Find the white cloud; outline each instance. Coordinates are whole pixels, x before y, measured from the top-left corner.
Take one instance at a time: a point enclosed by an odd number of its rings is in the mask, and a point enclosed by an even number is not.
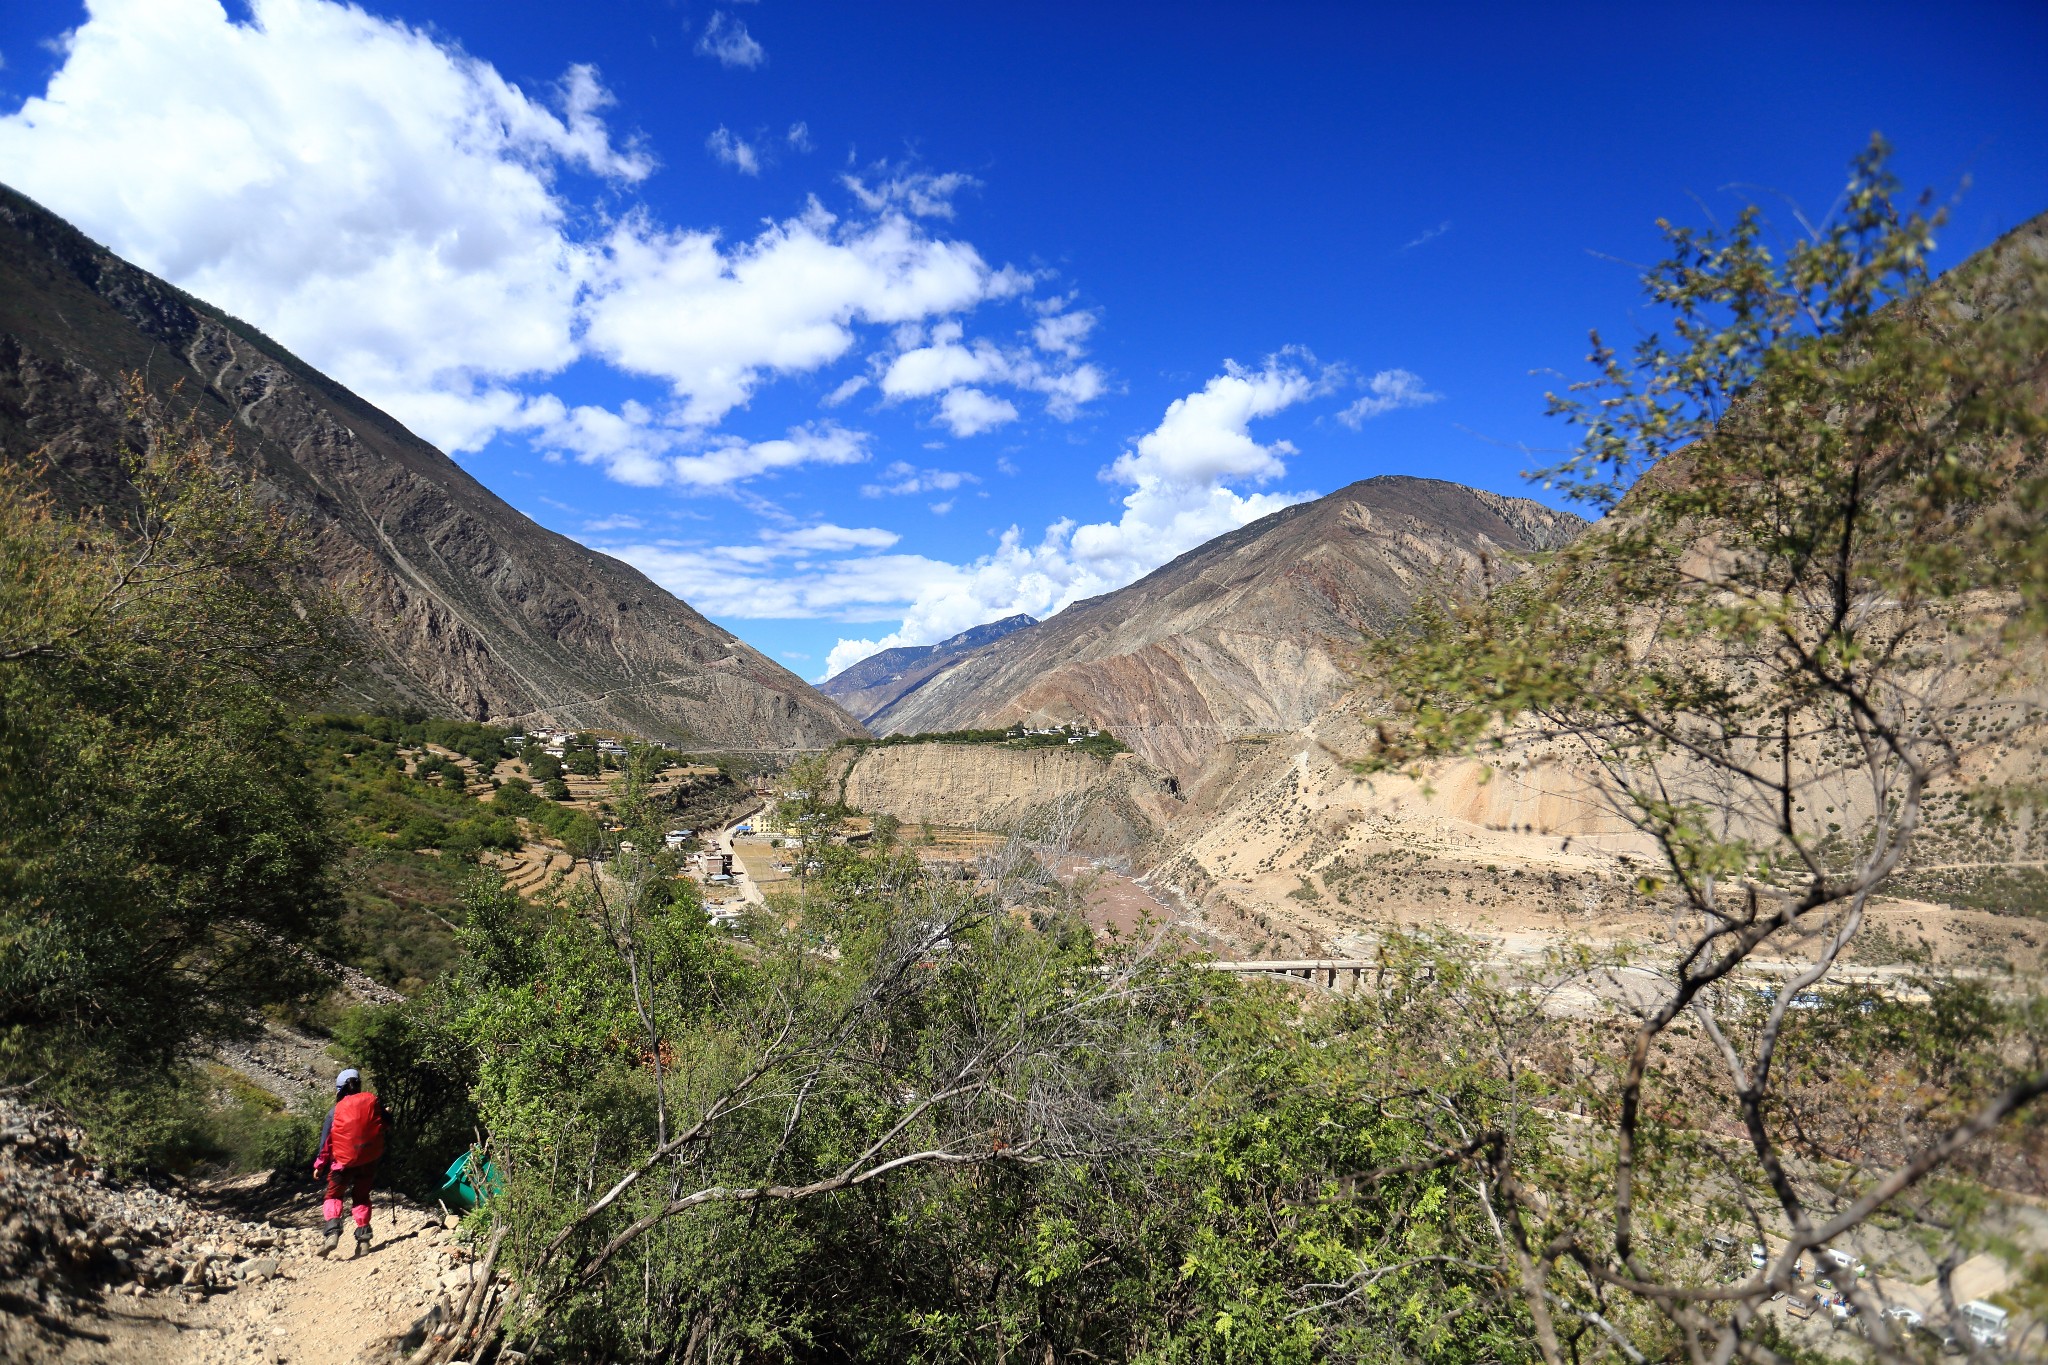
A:
[[[901,400],[942,395],[938,417],[958,436],[969,436],[1017,418],[1015,406],[970,386],[1000,383],[1044,394],[1048,413],[1061,420],[1071,420],[1085,403],[1102,394],[1107,384],[1097,367],[1085,363],[1065,370],[1051,369],[1026,350],[1002,348],[985,339],[963,342],[964,327],[954,320],[933,325],[928,336],[899,336],[899,344],[909,343],[885,368],[878,385],[887,398]]]
[[[864,497],[905,496],[934,491],[953,491],[965,484],[979,483],[979,479],[971,473],[936,469],[921,469],[907,462],[894,461],[884,469],[883,476],[889,481],[864,485],[860,491]]]
[[[0,121],[0,160],[6,179],[130,259],[258,325],[447,449],[473,448],[522,406],[509,382],[558,370],[574,359],[577,297],[594,269],[594,253],[565,235],[568,208],[552,188],[556,171],[569,166],[627,184],[652,172],[652,157],[611,137],[599,115],[610,99],[591,67],[573,67],[546,100],[517,89],[490,67],[408,26],[320,0],[254,0],[250,22],[232,23],[213,0],[94,0],[45,92]]]
[[[773,546],[704,546],[665,542],[630,542],[600,546],[604,551],[634,565],[660,585],[712,616],[742,619],[822,619],[860,621],[894,616],[935,582],[961,572],[954,566],[915,554],[869,554],[788,564],[788,552]]]
[[[1034,545],[1014,525],[1002,535],[995,551],[963,566],[937,566],[906,607],[899,628],[879,639],[841,639],[827,657],[826,677],[883,648],[933,642],[987,621],[1023,611],[1043,619],[1075,601],[1123,586],[1205,541],[1316,494],[1309,492],[1245,493],[1229,484],[1267,481],[1285,472],[1284,458],[1294,450],[1286,441],[1259,442],[1251,435],[1250,424],[1328,392],[1338,372],[1319,368],[1302,352],[1282,352],[1254,370],[1231,362],[1198,391],[1171,402],[1157,427],[1137,439],[1103,474],[1129,486],[1118,521],[1083,524],[1065,518],[1048,527]]]
[[[1366,382],[1367,394],[1338,413],[1339,420],[1356,429],[1367,420],[1398,409],[1423,406],[1439,401],[1443,395],[1428,390],[1420,376],[1404,369],[1395,368],[1378,372]]]
[[[1294,451],[1286,441],[1261,446],[1249,433],[1250,421],[1271,415],[1326,389],[1329,373],[1311,374],[1285,356],[1274,356],[1257,372],[1227,361],[1224,373],[1209,380],[1202,390],[1171,402],[1159,426],[1141,438],[1111,466],[1118,479],[1144,487],[1150,482],[1179,487],[1235,478],[1265,481],[1284,471],[1282,457]]]
[[[1452,224],[1448,219],[1426,230],[1408,242],[1400,249],[1404,252],[1422,246],[1451,230]]]
[[[829,552],[862,549],[888,549],[901,540],[898,534],[879,528],[849,528],[828,523],[793,530],[769,530],[762,533],[761,540],[774,547],[795,552]]]
[[[799,121],[790,125],[786,137],[787,146],[800,153],[807,153],[813,150],[814,145],[806,122]]]
[[[521,91],[488,66],[418,29],[327,0],[253,0],[246,21],[232,21],[215,0],[93,0],[46,91],[0,121],[0,164],[6,179],[130,259],[247,319],[446,450],[477,450],[502,431],[553,430],[563,451],[604,450],[604,467],[639,484],[662,479],[657,457],[678,447],[677,426],[711,429],[774,377],[811,372],[861,347],[863,329],[929,323],[1028,292],[1031,277],[986,263],[973,246],[926,230],[968,178],[898,171],[860,188],[861,215],[842,221],[818,203],[743,240],[661,225],[640,212],[613,219],[566,193],[563,173],[574,169],[628,186],[653,172],[653,158],[604,122],[611,97],[592,67],[572,66],[552,90]],[[571,407],[543,391],[550,377],[589,357],[665,381],[674,407],[647,421]],[[712,144],[742,170],[759,169],[764,149],[727,131]],[[728,14],[713,37],[746,36]]]
[[[837,407],[848,401],[869,385],[870,381],[865,376],[857,375],[844,380],[820,400],[825,407]]]
[[[841,182],[872,214],[899,209],[918,217],[936,217],[948,219],[954,217],[953,196],[965,189],[978,187],[980,182],[973,177],[959,172],[933,173],[882,164],[871,168],[868,180],[849,174],[841,176]]]
[[[945,516],[952,510],[956,500],[948,499],[940,502],[929,504],[929,509],[934,515]]]
[[[723,248],[716,234],[702,231],[661,232],[639,218],[620,224],[611,235],[587,310],[589,349],[625,369],[666,379],[683,405],[684,421],[711,425],[748,399],[770,375],[806,372],[840,359],[855,346],[855,323],[894,324],[963,311],[1021,287],[1010,274],[990,269],[970,244],[930,237],[908,218],[893,213],[861,223],[843,223],[813,200],[803,215],[769,226],[750,241]]]
[[[753,69],[761,65],[766,59],[765,48],[750,35],[743,21],[732,18],[722,11],[715,10],[696,46],[696,53],[714,58],[727,68]]]
[[[722,487],[773,471],[809,464],[844,465],[868,460],[867,435],[828,423],[817,426],[791,427],[786,437],[750,443],[737,437],[722,437],[705,453],[679,456],[668,462],[674,481],[696,487]]]
[[[970,437],[1016,420],[1019,414],[1014,404],[972,387],[958,387],[945,392],[939,406],[939,418],[954,436],[960,438]]]
[[[529,404],[516,422],[540,448],[569,453],[583,463],[599,465],[613,480],[639,487],[727,488],[762,476],[808,464],[847,465],[868,460],[870,435],[828,422],[790,427],[784,437],[753,441],[728,433],[707,433],[629,400],[616,411],[592,405],[569,408],[550,396]]]
[[[758,176],[760,169],[759,155],[755,147],[732,133],[722,124],[706,139],[707,150],[720,162],[733,167],[745,175]]]
[[[1098,322],[1096,315],[1088,310],[1051,314],[1041,317],[1033,329],[1034,342],[1041,350],[1062,355],[1071,359],[1077,359],[1085,352],[1082,343]]]

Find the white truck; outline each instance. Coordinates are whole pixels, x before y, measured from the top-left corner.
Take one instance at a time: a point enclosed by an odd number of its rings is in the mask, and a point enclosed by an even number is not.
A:
[[[1958,1312],[1961,1323],[1978,1345],[2001,1350],[2007,1345],[2008,1337],[2007,1331],[2008,1311],[1982,1300],[1972,1300],[1961,1305]]]

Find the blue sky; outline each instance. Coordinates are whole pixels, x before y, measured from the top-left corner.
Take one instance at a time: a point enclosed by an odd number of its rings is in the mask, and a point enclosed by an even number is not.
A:
[[[2048,206],[2048,8],[2038,4],[1675,6],[1019,5],[751,2],[578,5],[391,0],[352,9],[317,0],[107,0],[87,6],[19,0],[0,11],[0,175],[135,261],[240,314],[390,410],[537,521],[626,559],[807,678],[879,644],[924,642],[1020,609],[1039,614],[1128,581],[1196,543],[1294,500],[1381,472],[1437,476],[1509,493],[1563,434],[1541,416],[1543,390],[1580,373],[1588,326],[1625,338],[1637,327],[1632,262],[1652,259],[1659,215],[1698,221],[1755,196],[1825,214],[1853,152],[1881,129],[1908,184],[1963,194],[1941,252],[1951,262]]]

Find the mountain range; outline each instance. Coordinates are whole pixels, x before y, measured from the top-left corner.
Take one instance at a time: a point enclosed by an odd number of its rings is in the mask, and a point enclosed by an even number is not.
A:
[[[1163,769],[1186,777],[1219,745],[1241,735],[1291,732],[1305,725],[1355,685],[1358,646],[1402,618],[1418,595],[1479,574],[1483,561],[1505,574],[1526,558],[1568,544],[1586,524],[1571,513],[1438,480],[1382,475],[1275,513],[1197,547],[1127,587],[1073,604],[1054,616],[962,650],[952,640],[906,667],[856,665],[824,685],[880,734],[1003,726],[1019,721],[1085,722],[1105,727]]]
[[[157,399],[233,432],[237,451],[274,501],[307,529],[323,586],[348,597],[360,645],[339,704],[410,707],[469,719],[618,731],[702,749],[809,750],[858,734],[944,731],[1038,720],[1104,725],[1165,772],[1189,776],[1227,739],[1298,730],[1352,687],[1360,642],[1395,623],[1420,593],[1566,544],[1584,525],[1569,513],[1440,481],[1385,475],[1283,510],[1197,547],[1129,586],[1070,606],[1045,622],[1015,614],[937,643],[878,652],[814,689],[624,564],[535,524],[398,422],[249,326],[117,257],[27,198],[0,186],[0,454],[39,459],[55,495],[75,507],[122,500],[121,450],[139,440],[124,406],[125,376],[139,373]]]
[[[1018,630],[1038,624],[1036,617],[1021,613],[971,628],[934,645],[896,647],[868,656],[820,684],[820,690],[865,723],[867,719],[891,705],[964,656]]]
[[[0,186],[0,454],[18,460],[41,457],[52,492],[69,506],[104,505],[122,498],[121,450],[138,442],[124,407],[124,375],[140,374],[160,402],[192,411],[204,426],[231,428],[239,458],[255,471],[264,492],[307,529],[323,586],[346,595],[356,618],[359,650],[339,704],[412,707],[468,719],[606,729],[707,749],[785,749],[823,746],[862,730],[840,707],[627,565],[537,525],[384,412],[313,369],[257,330],[120,259],[26,197]]]

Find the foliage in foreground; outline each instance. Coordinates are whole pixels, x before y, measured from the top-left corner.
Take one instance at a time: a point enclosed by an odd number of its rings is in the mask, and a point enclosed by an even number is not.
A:
[[[413,1041],[371,1069],[388,1094],[416,1081],[407,1056],[468,1066],[476,1115],[508,1187],[490,1209],[523,1290],[509,1330],[591,1359],[953,1360],[1077,1355],[1163,1360],[1527,1359],[1528,1326],[1500,1283],[1494,1234],[1443,1151],[1484,1139],[1461,1123],[1505,1124],[1516,1081],[1460,1030],[1500,1009],[1499,996],[1451,941],[1392,943],[1377,993],[1304,1013],[1299,997],[1130,949],[1101,949],[1027,851],[1014,847],[981,885],[927,881],[909,855],[820,839],[803,896],[730,932],[712,925],[665,853],[613,855],[607,876],[536,908],[477,889],[464,935],[468,958],[441,987],[403,1010]],[[614,802],[637,849],[659,849],[658,830],[629,773]]]
[[[1614,1302],[1652,1305],[1698,1359],[1769,1351],[1771,1295],[1793,1289],[1802,1257],[1879,1247],[1875,1217],[1897,1218],[1955,1260],[1985,1242],[1963,1176],[2039,1186],[2040,1125],[2027,1111],[2048,1089],[2048,1002],[2034,978],[1985,987],[1937,978],[1806,1015],[1848,988],[1841,967],[1918,840],[2000,735],[2028,719],[2020,691],[2040,662],[2048,421],[2048,243],[2031,228],[1941,281],[1925,265],[1940,216],[1901,209],[1878,142],[1857,163],[1836,213],[1780,251],[1754,208],[1723,232],[1667,228],[1671,256],[1645,276],[1646,293],[1670,324],[1622,357],[1594,338],[1596,376],[1551,405],[1584,433],[1579,453],[1547,475],[1610,514],[1551,564],[1471,601],[1427,605],[1378,655],[1389,703],[1377,761],[1386,766],[1476,752],[1505,767],[1543,763],[1582,779],[1586,803],[1653,860],[1636,887],[1640,909],[1669,925],[1668,942],[1628,963],[1584,961],[1558,981],[1637,1002],[1587,1062],[1604,1076],[1579,1175],[1563,1189],[1532,1186],[1503,1209],[1529,1247],[1528,1301],[1544,1356],[1563,1358],[1548,1310],[1611,1315]],[[1719,1221],[1771,1247],[1765,1267],[1720,1284],[1668,1255],[1673,1229]],[[1882,1354],[1907,1349],[1876,1288],[1846,1286]],[[1931,998],[1892,1034],[1879,1027],[1916,988]],[[1768,958],[1787,973],[1760,996],[1756,966]]]
[[[21,467],[0,465],[0,1072],[17,1079],[44,1075],[44,1090],[90,1108],[129,1085],[148,1087],[193,1043],[247,1030],[260,1006],[303,996],[321,981],[298,945],[322,943],[333,917],[326,814],[290,740],[292,713],[322,686],[338,642],[335,610],[297,590],[300,544],[231,468],[225,439],[160,419],[137,389],[131,395],[144,446],[128,463],[131,504],[82,518],[61,514]]]

